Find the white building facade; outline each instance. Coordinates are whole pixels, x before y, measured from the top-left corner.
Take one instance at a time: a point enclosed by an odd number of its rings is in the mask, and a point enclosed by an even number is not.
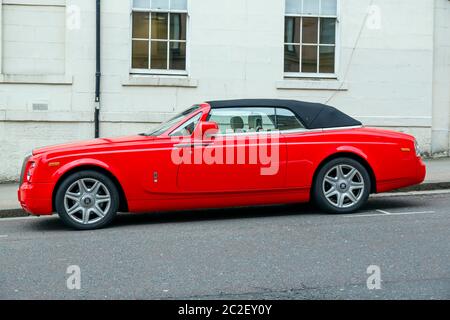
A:
[[[101,0],[101,74],[100,137],[125,135],[148,131],[151,127],[195,103],[218,99],[251,98],[283,98],[328,103],[362,121],[365,125],[392,129],[414,134],[426,154],[449,155],[450,95],[450,0],[144,0]],[[17,180],[23,156],[33,148],[70,141],[94,138],[95,83],[96,69],[96,0],[0,0],[0,181]]]

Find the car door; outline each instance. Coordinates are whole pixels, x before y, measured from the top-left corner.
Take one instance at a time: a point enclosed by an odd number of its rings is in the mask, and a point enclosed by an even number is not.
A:
[[[149,148],[134,155],[140,159],[135,163],[139,163],[138,168],[133,168],[128,170],[139,170],[140,174],[139,175],[146,194],[145,199],[149,196],[153,197],[155,194],[176,193],[176,176],[177,166],[172,162],[171,155],[176,143],[173,139],[167,138],[159,138],[149,143]]]
[[[212,109],[207,120],[217,123],[220,131],[213,140],[201,141],[194,137],[190,146],[183,146],[185,152],[189,152],[192,156],[192,161],[181,163],[178,170],[178,187],[181,192],[190,193],[239,192],[246,192],[278,189],[283,187],[285,183],[286,150],[280,139],[275,123],[274,108],[245,108],[228,108]]]
[[[128,170],[139,170],[139,176],[142,180],[142,184],[146,193],[150,198],[157,194],[177,193],[177,172],[179,167],[175,156],[178,148],[177,146],[190,137],[197,124],[198,124],[203,113],[195,111],[196,109],[192,108],[193,111],[189,110],[174,119],[176,125],[178,117],[182,122],[169,134],[163,134],[157,137],[149,137],[145,148],[136,154],[135,157],[139,158],[139,165]],[[163,131],[169,130],[163,126]],[[167,125],[170,129],[170,120]],[[183,120],[186,115],[187,119]]]
[[[286,156],[287,160],[286,167],[286,183],[285,187],[288,189],[297,188],[306,188],[310,186],[310,182],[314,171],[313,162],[316,147],[320,148],[320,144],[314,143],[314,137],[321,133],[305,129],[305,127],[293,112],[284,108],[277,108],[276,110],[278,130],[280,130],[281,140],[286,146]]]

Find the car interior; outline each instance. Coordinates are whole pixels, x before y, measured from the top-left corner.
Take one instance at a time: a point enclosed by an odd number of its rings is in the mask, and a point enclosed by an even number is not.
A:
[[[230,119],[230,126],[234,133],[240,133],[245,132],[244,129],[244,120],[239,116],[235,116]]]
[[[261,115],[249,115],[248,119],[249,129],[250,132],[259,132],[263,130],[263,120]]]

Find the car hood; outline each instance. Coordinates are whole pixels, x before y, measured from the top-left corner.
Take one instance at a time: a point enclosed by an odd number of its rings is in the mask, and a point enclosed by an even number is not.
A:
[[[113,138],[101,138],[89,140],[74,142],[43,147],[33,150],[33,155],[39,155],[45,153],[57,152],[70,151],[84,149],[97,148],[114,146],[118,146],[124,144],[134,143],[138,143],[144,141],[154,140],[156,137],[136,135],[134,136],[129,136]]]

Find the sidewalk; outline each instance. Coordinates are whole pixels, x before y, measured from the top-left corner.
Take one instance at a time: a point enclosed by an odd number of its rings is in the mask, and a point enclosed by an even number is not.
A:
[[[10,183],[6,184],[0,184],[0,218],[5,217],[14,216],[27,215],[23,211],[17,199],[17,194],[18,184]]]
[[[450,158],[444,158],[440,159],[429,159],[425,160],[427,167],[427,175],[424,183],[418,186],[414,186],[401,190],[404,191],[433,190],[440,189],[450,189]],[[0,184],[0,209],[1,217],[23,215],[25,215],[17,200],[17,193],[18,185],[13,183],[8,184]]]

